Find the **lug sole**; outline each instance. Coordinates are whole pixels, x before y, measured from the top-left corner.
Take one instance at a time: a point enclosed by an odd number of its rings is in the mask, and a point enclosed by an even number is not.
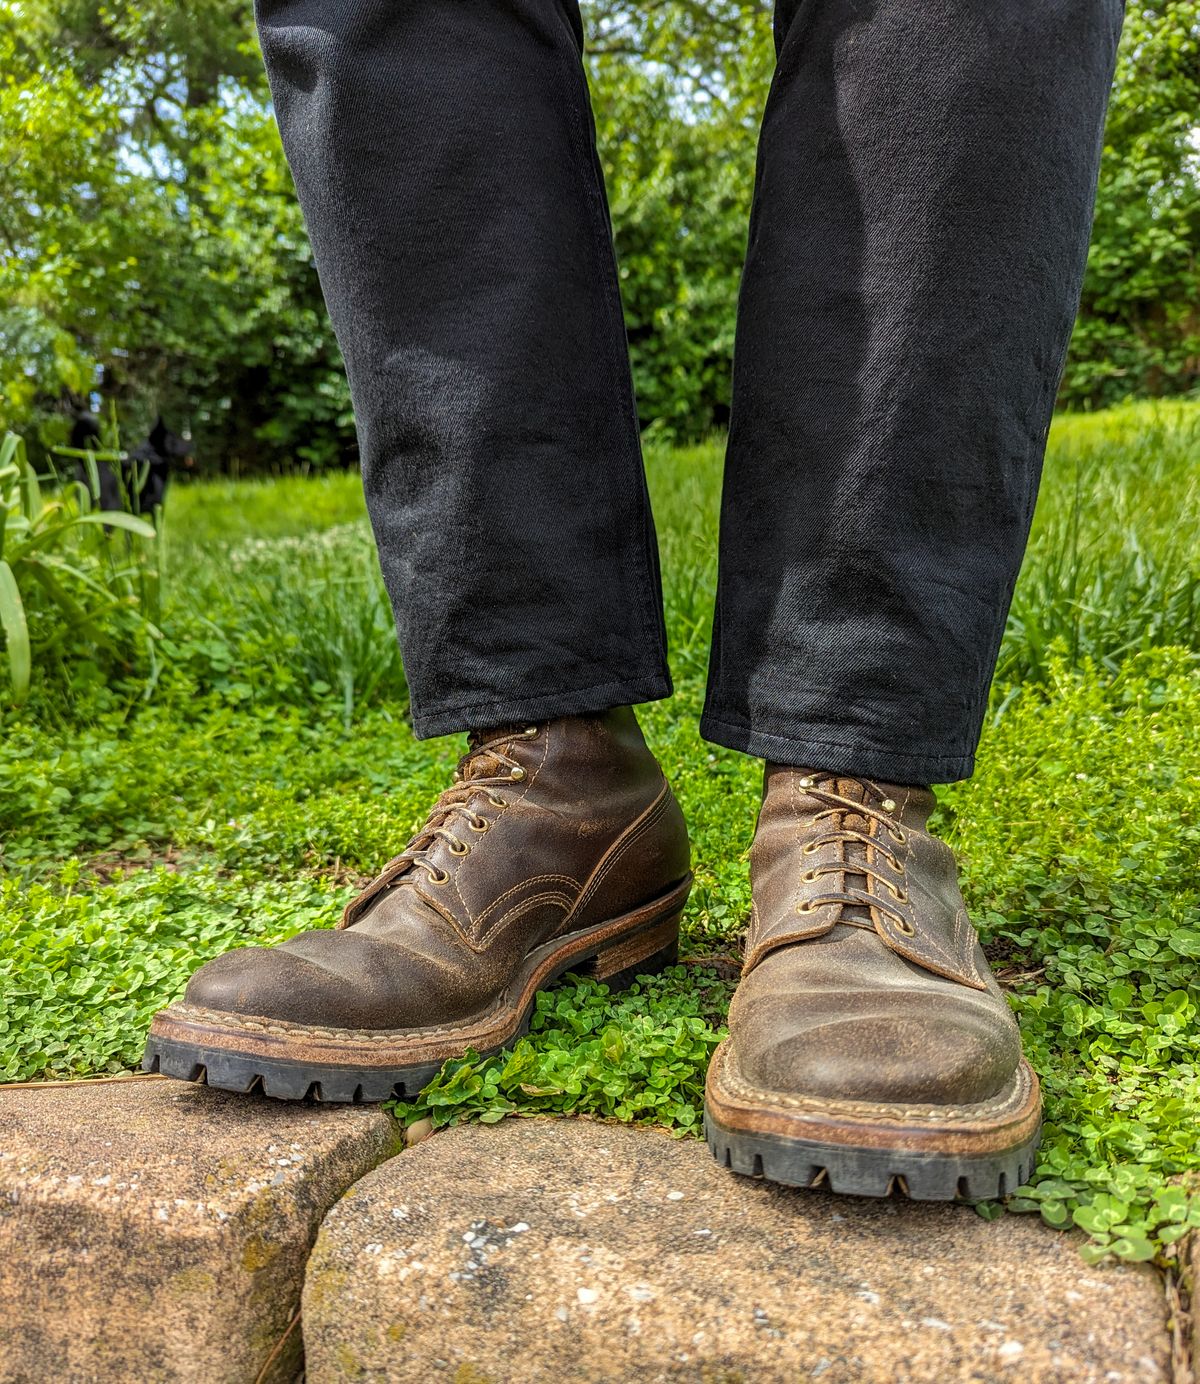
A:
[[[533,952],[498,1004],[477,1018],[442,1028],[374,1032],[280,1023],[195,1008],[181,1002],[156,1014],[146,1041],[142,1070],[238,1093],[258,1092],[273,1099],[371,1103],[394,1098],[413,1099],[447,1061],[472,1050],[489,1057],[527,1032],[538,994],[571,970],[594,977],[615,990],[627,988],[639,975],[656,973],[677,961],[680,917],[691,886],[690,875],[666,895],[622,917],[549,942]]]
[[[979,1201],[1004,1197],[1026,1182],[1032,1173],[1041,1133],[1040,1095],[1036,1076],[1024,1059],[1009,1089],[983,1107],[909,1108],[854,1102],[824,1102],[785,1097],[730,1084],[728,1043],[714,1054],[707,1081],[704,1124],[707,1143],[718,1163],[736,1173],[794,1187],[820,1189],[838,1194],[879,1198],[898,1193],[918,1201]]]

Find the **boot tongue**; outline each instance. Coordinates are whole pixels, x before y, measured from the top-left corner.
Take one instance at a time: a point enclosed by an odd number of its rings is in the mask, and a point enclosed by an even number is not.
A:
[[[499,751],[506,751],[513,741],[522,735],[528,723],[518,725],[504,726],[482,730],[473,730],[468,733],[468,755],[460,769],[462,782],[494,774],[503,764],[488,751],[480,749],[486,744]]]
[[[841,847],[846,865],[843,879],[847,889],[864,891],[868,890],[868,876],[852,867],[866,863],[866,847],[859,842],[845,842]],[[870,794],[864,782],[858,779],[827,774],[816,776],[818,782],[828,784],[833,792],[856,803],[866,803]],[[838,824],[850,830],[870,834],[872,822],[869,817],[846,810],[838,816]],[[872,924],[871,911],[866,905],[845,903],[841,907],[843,916]]]

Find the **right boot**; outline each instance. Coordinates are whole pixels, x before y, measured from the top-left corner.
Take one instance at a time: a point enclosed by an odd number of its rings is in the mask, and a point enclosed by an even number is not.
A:
[[[419,833],[347,907],[337,928],[304,932],[277,946],[237,948],[205,964],[191,978],[183,999],[156,1014],[147,1041],[143,1069],[235,1091],[295,1100],[310,1095],[326,1101],[412,1099],[448,1059],[502,1049],[526,1030],[538,991],[569,970],[592,975],[617,988],[676,961],[680,917],[691,883],[688,836],[682,813],[629,707],[598,714],[473,734],[451,786],[440,795]]]

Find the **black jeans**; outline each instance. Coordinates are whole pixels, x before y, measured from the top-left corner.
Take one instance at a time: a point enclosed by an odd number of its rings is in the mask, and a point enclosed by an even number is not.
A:
[[[1030,523],[1053,401],[1080,292],[1121,0],[778,0],[776,73],[765,111],[738,319],[713,652],[702,734],[723,745],[788,763],[910,782],[946,781],[970,774],[996,653]],[[575,0],[259,0],[258,21],[278,118],[352,390],[370,513],[397,619],[419,736],[659,699],[670,692],[655,535],[645,486],[608,214],[581,57],[582,27]]]

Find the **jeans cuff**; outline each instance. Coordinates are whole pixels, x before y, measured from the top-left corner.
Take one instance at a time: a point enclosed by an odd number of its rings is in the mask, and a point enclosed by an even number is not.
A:
[[[512,694],[502,699],[452,708],[412,713],[413,736],[420,740],[477,729],[558,718],[563,716],[596,714],[620,706],[632,706],[669,697],[673,690],[669,672],[664,668],[623,679],[549,692],[542,690],[528,695]]]
[[[760,731],[722,719],[720,713],[707,709],[700,721],[700,734],[704,740],[767,760],[791,766],[877,779],[890,783],[916,785],[952,782],[970,777],[975,764],[975,752],[947,754],[893,750],[859,741],[848,730],[838,741],[826,738],[834,728],[823,726],[798,726],[793,734],[785,736]]]

